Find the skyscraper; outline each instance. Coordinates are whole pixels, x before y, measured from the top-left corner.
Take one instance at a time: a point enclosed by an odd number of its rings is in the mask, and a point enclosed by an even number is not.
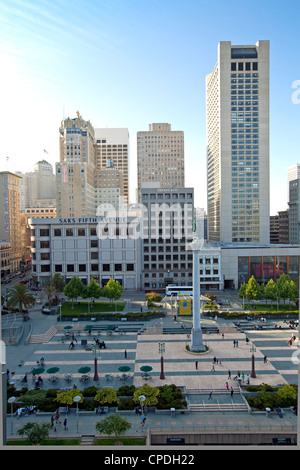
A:
[[[242,46],[233,46],[228,41],[218,43],[218,58],[215,68],[206,78],[207,164],[208,239],[212,241],[269,243],[270,232],[269,227],[269,63],[269,41],[258,41],[256,45]]]
[[[95,216],[94,166],[95,168],[94,145],[94,129],[89,121],[84,121],[81,116],[77,112],[77,118],[72,119],[68,118],[62,121],[60,129],[60,162],[56,164],[57,213],[58,217],[86,217]]]
[[[142,182],[159,182],[162,188],[183,188],[185,185],[184,160],[184,131],[171,131],[171,125],[166,123],[154,123],[149,125],[149,131],[141,131],[137,133],[137,159],[138,181],[138,199],[140,202]]]

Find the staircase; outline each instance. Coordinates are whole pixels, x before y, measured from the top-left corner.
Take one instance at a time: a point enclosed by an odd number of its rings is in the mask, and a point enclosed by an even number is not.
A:
[[[203,402],[202,404],[191,404],[190,407],[190,411],[193,412],[227,412],[225,411],[231,412],[235,412],[239,411],[246,412],[248,411],[247,405],[242,403],[236,404],[232,402],[233,403],[218,403],[212,404]]]
[[[38,335],[32,335],[27,343],[30,344],[47,343],[54,337],[58,330],[58,328],[57,327],[53,325],[46,333]]]
[[[95,439],[95,435],[82,435],[81,438],[81,445],[84,446],[89,446],[93,445],[94,439]]]
[[[189,405],[190,411],[195,412],[247,412],[248,410],[247,404],[243,402],[235,403],[231,397],[230,391],[224,390],[224,388],[216,389],[208,389],[192,388],[186,390],[187,395],[197,395],[199,399],[199,403],[193,403]],[[239,395],[240,397],[240,392],[239,388],[233,388],[233,395]],[[225,400],[229,402],[224,403],[224,397],[222,403],[220,399],[221,395],[226,397]],[[207,398],[212,391],[212,402]],[[205,396],[205,401],[201,396]]]

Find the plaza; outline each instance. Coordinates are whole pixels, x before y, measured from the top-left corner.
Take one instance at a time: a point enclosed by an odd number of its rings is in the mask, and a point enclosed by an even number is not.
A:
[[[260,320],[244,320],[238,328],[232,320],[202,316],[203,340],[208,349],[206,353],[196,354],[187,351],[192,323],[191,317],[174,317],[170,314],[155,320],[127,322],[58,322],[55,316],[44,315],[36,308],[30,313],[32,332],[28,345],[24,343],[24,338],[18,346],[7,345],[7,367],[10,372],[10,380],[18,389],[22,388],[22,377],[36,367],[41,358],[45,360],[44,371],[41,375],[44,389],[63,389],[75,386],[82,390],[90,386],[119,388],[123,385],[133,385],[138,388],[147,382],[154,387],[172,383],[183,388],[188,404],[188,411],[162,414],[148,413],[147,423],[153,437],[156,433],[207,434],[207,432],[229,434],[243,432],[250,435],[255,430],[267,429],[268,433],[278,431],[280,435],[296,435],[297,416],[287,409],[282,419],[273,411],[271,417],[262,412],[257,414],[249,411],[239,385],[236,375],[240,374],[240,385],[245,385],[252,373],[252,353],[255,358],[255,378],[250,377],[251,386],[263,383],[273,386],[298,383],[297,364],[292,360],[297,351],[296,341],[291,347],[289,343],[292,333],[298,335],[297,330],[291,330],[283,320],[272,320],[268,320],[261,330],[254,328]],[[82,413],[79,419],[79,435],[95,434],[95,421],[101,419],[93,413],[88,415]],[[95,343],[95,338],[105,342],[106,349],[97,349],[97,369],[99,380],[94,382],[94,355],[92,347]],[[133,411],[125,416],[132,422],[132,431],[139,435],[147,432],[141,429],[140,421]],[[28,420],[51,420],[42,415],[24,417],[20,420],[14,419],[14,433]],[[75,413],[70,413],[69,434],[77,434],[75,423]],[[158,343],[164,343],[163,361],[165,378],[161,379],[161,354]],[[29,373],[27,386],[34,389],[34,380]],[[46,371],[54,367],[58,369],[54,377]],[[152,370],[144,378],[143,365]],[[88,373],[82,374],[82,367],[90,368]],[[74,333],[74,349],[69,348]],[[126,375],[118,369],[127,366]],[[114,330],[106,328],[113,323]],[[67,435],[63,428],[60,433]],[[228,382],[229,390],[225,389]]]

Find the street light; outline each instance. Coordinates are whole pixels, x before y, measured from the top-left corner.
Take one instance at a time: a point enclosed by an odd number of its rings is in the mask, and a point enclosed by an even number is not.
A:
[[[77,433],[79,432],[78,427],[78,404],[81,399],[81,396],[75,396],[73,400],[75,403],[76,401],[77,408],[76,406],[77,422]]]
[[[160,379],[165,379],[164,368],[164,362],[163,355],[165,352],[165,344],[164,342],[160,342],[159,345],[159,352],[161,355],[161,368]]]
[[[16,399],[17,398],[13,396],[8,399],[8,403],[12,404],[11,405],[11,434],[13,434],[13,405]]]
[[[255,369],[255,359],[254,352],[256,352],[256,348],[252,343],[252,346],[250,348],[250,352],[252,352],[252,369],[250,377],[252,378],[256,378]]]
[[[99,379],[99,377],[97,369],[97,344],[93,344],[95,345],[92,345],[92,348],[94,356],[94,376],[93,380],[96,381],[100,380]],[[100,358],[100,346],[99,348],[99,360]]]

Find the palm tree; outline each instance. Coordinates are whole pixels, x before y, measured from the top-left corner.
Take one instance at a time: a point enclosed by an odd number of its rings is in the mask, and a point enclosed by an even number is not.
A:
[[[21,311],[25,310],[29,307],[33,306],[35,303],[35,297],[31,294],[28,293],[28,289],[26,285],[18,284],[16,287],[12,288],[9,292],[9,297],[7,303],[7,307],[11,309],[19,309],[19,311]]]

